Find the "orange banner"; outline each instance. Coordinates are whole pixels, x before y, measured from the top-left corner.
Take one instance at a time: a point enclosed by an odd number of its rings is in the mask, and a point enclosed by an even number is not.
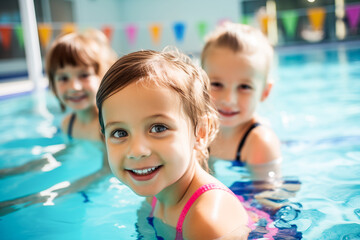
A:
[[[106,25],[102,27],[102,31],[107,37],[110,43],[111,43],[114,30],[112,26],[108,25]]]
[[[153,43],[156,45],[158,45],[160,42],[162,27],[160,24],[152,24],[150,27],[150,31]]]
[[[76,25],[72,23],[65,23],[67,24],[63,24],[62,29],[63,30],[61,30],[63,34],[74,32],[76,31]]]
[[[5,50],[9,50],[9,49],[11,45],[12,33],[12,29],[11,25],[0,25],[0,29],[1,43],[2,45]]]
[[[260,17],[259,22],[260,20],[260,25],[262,32],[266,35],[268,32],[268,28],[269,16],[265,15],[264,15]]]
[[[312,8],[307,10],[307,12],[310,23],[313,30],[318,31],[322,30],[323,28],[324,21],[326,12],[324,8]]]
[[[53,30],[51,25],[43,23],[44,24],[39,24],[38,27],[39,38],[41,46],[45,49],[47,48],[50,42],[52,36]]]
[[[268,24],[271,19],[270,20],[270,16],[267,12],[265,7],[263,6],[258,9],[255,14],[255,17],[260,28],[262,32],[266,35],[267,35],[268,31]]]

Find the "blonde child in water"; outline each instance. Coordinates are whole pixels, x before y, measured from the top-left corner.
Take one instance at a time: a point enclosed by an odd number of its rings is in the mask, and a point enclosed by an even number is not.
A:
[[[210,146],[210,154],[212,159],[221,159],[234,161],[240,165],[248,166],[254,180],[273,180],[280,177],[280,165],[281,159],[280,142],[278,138],[268,125],[256,114],[256,110],[260,103],[266,100],[271,90],[273,84],[269,76],[273,57],[273,49],[266,37],[259,30],[247,25],[227,22],[220,26],[213,32],[209,36],[203,49],[201,57],[202,65],[210,78],[212,99],[220,115],[220,129],[217,136]]]
[[[235,236],[231,239],[245,239],[248,234],[247,224],[248,220],[247,215],[240,202],[230,190],[206,171],[208,153],[207,148],[217,132],[217,115],[210,102],[208,78],[202,70],[194,66],[188,58],[174,50],[159,52],[146,50],[127,54],[119,59],[108,71],[101,82],[97,96],[97,105],[99,109],[99,118],[102,130],[104,134],[108,157],[112,171],[118,179],[133,190],[136,194],[147,197],[152,206],[152,216],[175,228],[173,237],[167,233],[163,236],[160,230],[156,233],[167,239],[213,239],[224,236]],[[157,226],[153,225],[155,231]]]

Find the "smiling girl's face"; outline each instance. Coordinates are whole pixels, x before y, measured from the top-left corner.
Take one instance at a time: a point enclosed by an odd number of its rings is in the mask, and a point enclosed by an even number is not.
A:
[[[103,102],[102,109],[102,116],[105,128],[105,138],[109,162],[113,173],[121,181],[139,195],[146,196],[153,196],[172,185],[181,179],[188,170],[195,164],[194,149],[196,140],[193,128],[189,118],[184,112],[180,99],[174,91],[164,87],[154,86],[144,83],[138,83],[135,81],[118,92],[112,95]]]
[[[258,55],[248,55],[244,53],[235,52],[228,48],[224,47],[211,47],[208,51],[204,63],[204,67],[210,79],[211,85],[211,92],[212,98],[219,113],[222,127],[236,127],[247,122],[253,118],[257,106],[260,101],[264,100],[264,90],[266,75],[266,67],[264,59],[259,58]]]
[[[86,110],[90,108],[95,106],[96,94],[100,84],[101,79],[95,74],[95,70],[92,67],[80,65],[76,66],[69,65],[65,65],[63,68],[59,68],[55,73],[54,80],[54,88],[57,95],[60,101],[66,106],[70,108],[74,111]]]

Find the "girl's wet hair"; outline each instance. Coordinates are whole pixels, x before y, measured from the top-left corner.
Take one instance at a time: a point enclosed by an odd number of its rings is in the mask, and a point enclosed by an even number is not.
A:
[[[273,59],[274,52],[273,48],[271,44],[265,35],[258,29],[248,25],[236,23],[226,22],[221,25],[217,27],[214,31],[207,36],[205,45],[202,52],[201,57],[201,62],[203,67],[205,66],[206,58],[208,53],[212,47],[222,47],[227,48],[231,50],[236,53],[238,52],[250,55],[260,54],[266,57],[266,70],[267,74],[269,73]]]
[[[173,90],[180,99],[184,111],[191,121],[195,135],[200,124],[206,119],[207,123],[207,137],[208,141],[200,152],[201,157],[199,159],[202,166],[207,170],[207,160],[209,156],[208,147],[218,131],[218,115],[211,102],[209,93],[210,87],[210,82],[205,72],[199,67],[193,64],[190,58],[173,48],[169,48],[161,52],[146,50],[131,53],[120,58],[106,73],[100,85],[96,98],[97,105],[99,110],[99,119],[102,131],[104,134],[104,124],[102,114],[102,105],[105,100],[134,82],[143,84],[149,86],[154,86],[164,87]]]
[[[52,44],[46,56],[46,71],[49,82],[49,86],[57,98],[59,99],[55,88],[55,75],[57,70],[63,68],[67,65],[74,66],[84,66],[94,68],[95,74],[102,78],[106,71],[115,61],[117,57],[115,53],[111,48],[109,42],[105,42],[106,37],[100,30],[89,30],[82,34],[75,32],[59,36]],[[59,101],[63,112],[65,110],[65,106]]]

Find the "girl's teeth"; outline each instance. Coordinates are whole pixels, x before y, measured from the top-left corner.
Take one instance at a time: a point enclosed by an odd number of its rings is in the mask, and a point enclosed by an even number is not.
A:
[[[152,168],[137,170],[130,170],[136,174],[140,175],[144,175],[148,174],[152,172],[156,169],[156,167],[152,167]]]

